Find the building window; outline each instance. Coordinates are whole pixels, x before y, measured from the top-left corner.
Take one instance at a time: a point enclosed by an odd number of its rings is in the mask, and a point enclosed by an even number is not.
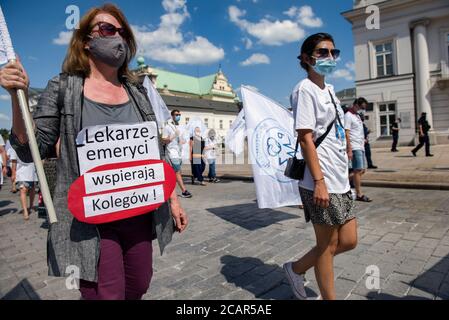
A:
[[[381,77],[386,76],[393,75],[393,49],[392,42],[385,42],[387,43],[379,44],[375,45],[376,60],[377,70],[377,77]]]
[[[189,122],[190,118],[188,117],[185,118],[186,124],[190,123]]]
[[[209,118],[205,118],[204,121],[205,127],[208,128],[209,128],[208,119]]]
[[[222,131],[223,127],[223,120],[219,120],[219,129],[221,129]]]
[[[231,128],[233,121],[231,119],[229,122],[229,128]]]
[[[381,103],[383,104],[379,104],[379,116],[380,130],[381,136],[390,136],[392,135],[391,130],[391,125],[395,122],[396,118],[396,104],[394,103]]]

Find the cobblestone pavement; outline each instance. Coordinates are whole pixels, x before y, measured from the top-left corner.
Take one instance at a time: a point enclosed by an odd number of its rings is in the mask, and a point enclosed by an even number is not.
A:
[[[311,224],[305,224],[302,211],[294,207],[271,210],[258,210],[255,200],[254,184],[247,182],[231,181],[206,186],[189,186],[194,198],[181,200],[190,217],[190,226],[184,234],[176,236],[162,257],[154,242],[154,277],[145,299],[293,299],[292,293],[281,269],[284,262],[300,257],[314,245],[314,236]],[[357,212],[359,219],[359,243],[356,249],[335,258],[336,291],[338,299],[449,299],[449,192],[374,188],[365,188],[366,193],[375,200],[370,204],[358,203]],[[46,277],[46,223],[34,213],[26,224],[19,213],[18,196],[10,193],[6,184],[0,194],[0,297],[7,299],[80,299],[77,290],[66,290],[64,279]],[[375,264],[380,270],[380,290],[366,288],[366,267]],[[308,282],[307,291],[310,298],[316,298],[319,293],[312,269],[307,276]]]

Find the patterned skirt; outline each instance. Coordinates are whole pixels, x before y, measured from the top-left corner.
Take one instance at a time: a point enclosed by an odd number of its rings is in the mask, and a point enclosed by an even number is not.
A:
[[[313,197],[314,192],[303,188],[299,188],[301,198],[304,208],[306,222],[310,221],[314,224],[323,224],[332,226],[339,225],[343,225],[347,222],[355,218],[355,215],[353,214],[354,204],[352,197],[351,191],[344,194],[329,194],[330,200],[329,207],[325,209],[314,204]]]

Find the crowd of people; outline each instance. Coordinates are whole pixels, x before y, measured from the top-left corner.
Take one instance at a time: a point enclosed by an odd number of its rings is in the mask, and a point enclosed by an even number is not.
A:
[[[181,191],[181,197],[186,198],[191,198],[192,194],[186,189],[183,179],[181,169],[183,161],[183,145],[188,143],[189,148],[189,158],[191,166],[191,181],[192,185],[197,184],[203,186],[207,185],[203,176],[207,163],[208,167],[208,173],[207,178],[209,183],[216,183],[220,182],[216,174],[216,164],[218,145],[216,131],[213,129],[208,130],[206,138],[201,126],[194,126],[192,132],[188,132],[187,137],[180,127],[180,121],[182,116],[180,110],[176,109],[171,111],[172,120],[171,118],[163,129],[162,139],[164,143],[166,151],[166,160],[170,163],[176,174],[177,183]],[[188,141],[185,140],[189,137]]]

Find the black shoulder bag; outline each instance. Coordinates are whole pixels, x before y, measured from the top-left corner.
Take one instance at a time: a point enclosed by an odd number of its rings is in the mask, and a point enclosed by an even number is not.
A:
[[[298,150],[299,144],[299,135],[296,142],[296,143],[294,156],[288,160],[285,171],[284,170],[284,175],[291,179],[296,180],[303,180],[306,165],[306,161],[303,159],[298,159],[296,156]],[[327,128],[326,132],[319,138],[315,142],[315,148],[318,148],[327,136],[332,128],[337,118],[340,125],[341,123],[338,112],[336,104],[332,95],[330,91],[329,92],[331,99],[336,111],[336,115],[335,119],[331,122]]]

